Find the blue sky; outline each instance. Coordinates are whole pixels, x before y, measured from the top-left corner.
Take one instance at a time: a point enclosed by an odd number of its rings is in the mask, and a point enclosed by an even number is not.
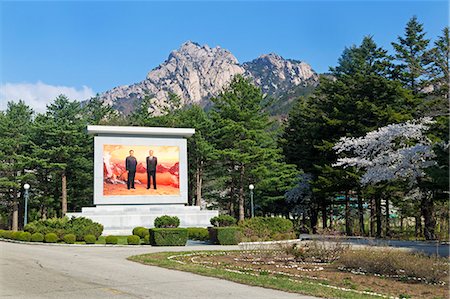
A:
[[[373,35],[376,42],[390,50],[390,43],[403,33],[406,22],[415,14],[424,25],[429,38],[434,39],[448,23],[448,1],[330,1],[259,2],[255,1],[239,2],[200,1],[196,2],[127,2],[109,1],[89,2],[85,1],[71,2],[25,2],[1,1],[1,12],[1,68],[0,77],[2,88],[0,99],[13,98],[19,96],[25,97],[21,89],[43,97],[49,88],[56,92],[61,88],[74,97],[82,97],[118,86],[142,81],[148,72],[166,59],[170,52],[188,40],[229,49],[242,63],[265,53],[274,52],[284,57],[306,61],[318,72],[326,72],[330,66],[334,66],[344,47],[359,43],[364,35]]]

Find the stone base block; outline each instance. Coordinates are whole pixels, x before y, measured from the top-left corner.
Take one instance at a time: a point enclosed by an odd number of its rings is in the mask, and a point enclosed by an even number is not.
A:
[[[172,205],[99,205],[95,207],[83,207],[81,213],[66,213],[69,218],[73,216],[78,217],[83,217],[88,218],[103,225],[104,226],[103,235],[131,235],[134,227],[141,226],[148,228],[154,227],[154,222],[155,218],[163,215],[176,216],[180,219],[180,227],[205,227],[210,226],[210,219],[218,215],[218,211],[210,210],[200,210],[200,207],[196,206]]]

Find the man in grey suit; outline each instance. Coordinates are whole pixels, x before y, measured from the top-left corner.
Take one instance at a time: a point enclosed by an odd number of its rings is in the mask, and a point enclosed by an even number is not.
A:
[[[158,189],[156,187],[156,171],[157,161],[157,157],[153,156],[153,150],[151,150],[149,151],[149,155],[146,159],[147,177],[147,189],[150,189],[150,181],[151,177],[153,181],[153,185],[154,189]]]

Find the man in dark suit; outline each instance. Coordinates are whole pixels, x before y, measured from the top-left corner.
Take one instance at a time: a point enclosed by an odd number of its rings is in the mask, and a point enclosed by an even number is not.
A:
[[[156,187],[156,171],[157,161],[157,157],[153,156],[153,150],[151,150],[149,151],[149,155],[146,159],[147,177],[147,189],[150,189],[150,179],[151,177],[153,181],[153,185],[154,189],[158,189]]]
[[[137,161],[135,157],[134,156],[134,152],[135,151],[131,150],[129,152],[130,155],[126,158],[125,165],[126,163],[126,170],[128,174],[127,179],[127,188],[130,189],[130,188],[135,189],[134,183],[136,171]]]

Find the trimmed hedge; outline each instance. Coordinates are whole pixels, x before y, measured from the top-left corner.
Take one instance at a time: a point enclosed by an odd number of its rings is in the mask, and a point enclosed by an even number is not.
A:
[[[154,223],[155,228],[176,228],[180,225],[180,221],[178,217],[174,216],[162,215],[164,216],[162,216],[155,218]]]
[[[12,233],[14,232],[10,231],[4,231],[2,235],[3,238],[8,239],[12,239]]]
[[[292,221],[288,219],[283,218],[279,217],[253,217],[255,218],[246,219],[239,222],[239,226],[242,230],[243,240],[248,241],[262,241],[279,240],[294,239],[296,236],[294,230]]]
[[[143,227],[135,227],[132,232],[132,234],[138,236],[142,239],[144,239],[146,235],[149,235],[149,230],[147,228]]]
[[[150,230],[150,244],[156,246],[185,246],[188,239],[188,230],[185,228],[154,228]]]
[[[66,234],[68,235],[64,235],[63,239],[65,243],[70,244],[74,244],[76,240],[76,236],[73,234]]]
[[[150,243],[150,234],[146,235],[145,234],[144,240],[144,244],[145,244],[149,245]]]
[[[28,232],[21,232],[19,235],[19,240],[21,241],[30,242],[31,240],[31,234]]]
[[[59,240],[58,236],[54,233],[46,233],[44,239],[45,243],[55,243]]]
[[[106,244],[117,244],[118,242],[118,238],[115,236],[106,236],[105,240]]]
[[[199,227],[190,227],[192,228],[187,228],[188,230],[188,239],[192,240],[205,241],[209,240],[209,234],[208,229]]]
[[[34,242],[43,242],[44,240],[44,235],[40,233],[35,233],[31,235],[31,241]]]
[[[238,245],[241,240],[241,229],[238,227],[209,227],[208,229],[209,231],[210,241],[215,244],[226,245]]]
[[[90,234],[85,236],[84,235],[84,240],[86,244],[95,244],[97,239],[94,235]]]
[[[140,237],[137,235],[131,235],[127,237],[127,241],[128,245],[139,245],[140,243]]]
[[[11,238],[14,240],[20,240],[19,238],[22,232],[23,231],[13,231],[11,235]]]
[[[219,215],[221,216],[217,216],[210,219],[210,223],[215,227],[224,227],[235,226],[237,222],[237,219],[229,215]]]

